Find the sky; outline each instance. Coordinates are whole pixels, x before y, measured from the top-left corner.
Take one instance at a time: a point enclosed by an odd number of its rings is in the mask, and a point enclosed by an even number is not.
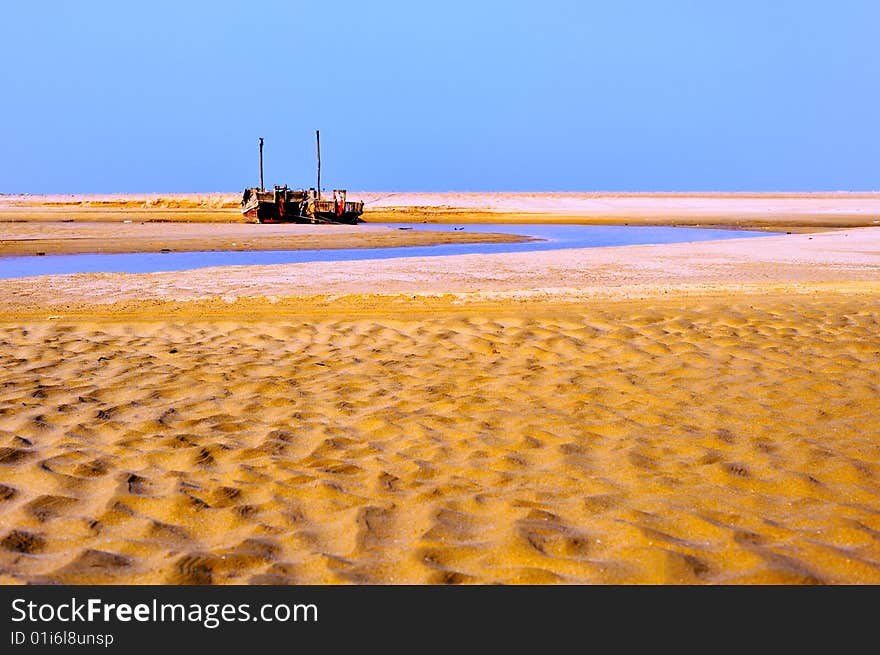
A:
[[[365,191],[795,191],[880,189],[880,3],[875,0],[797,1],[579,0],[398,2],[288,1],[166,1],[36,0],[4,3],[0,59],[0,193],[234,192],[259,183],[257,138],[265,137],[266,185],[315,186],[315,129],[321,130],[323,187]]]

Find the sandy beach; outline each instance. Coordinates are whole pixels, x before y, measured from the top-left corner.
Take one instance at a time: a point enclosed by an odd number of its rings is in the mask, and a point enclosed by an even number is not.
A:
[[[769,227],[784,233],[749,239],[547,252],[203,269],[175,273],[66,275],[0,282],[0,582],[228,584],[351,583],[712,583],[880,584],[880,226],[880,196],[873,194],[679,194],[596,197],[592,194],[400,194],[382,199],[385,213],[515,221],[527,216],[600,221]],[[37,234],[59,243],[72,236],[110,239],[96,221],[149,221],[149,211],[231,215],[222,194],[178,197],[178,206],[143,208],[149,198],[103,198],[127,206],[95,206],[96,200],[4,198],[0,210],[2,240]],[[191,234],[223,244],[254,226],[223,224],[217,236],[200,225],[144,222],[144,244]]]

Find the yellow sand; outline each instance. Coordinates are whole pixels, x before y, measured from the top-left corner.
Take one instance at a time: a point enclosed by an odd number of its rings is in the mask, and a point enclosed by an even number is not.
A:
[[[0,328],[3,498],[1,564],[7,581],[84,583],[589,582],[880,582],[880,363],[878,305],[830,294],[810,301],[774,296],[696,302],[584,303],[573,306],[433,308],[421,316],[415,302],[405,317],[371,316],[292,315],[271,320],[43,321]]]
[[[88,583],[879,583],[880,562],[880,229],[867,229],[707,243],[338,264],[324,263],[139,275],[97,274],[0,282],[0,581]]]

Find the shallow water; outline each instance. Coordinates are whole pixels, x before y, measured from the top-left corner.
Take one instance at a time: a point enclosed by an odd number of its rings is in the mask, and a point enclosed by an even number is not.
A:
[[[143,273],[182,270],[219,266],[280,264],[325,261],[343,261],[453,255],[543,251],[560,249],[673,243],[767,236],[767,232],[648,226],[612,226],[533,224],[474,224],[458,225],[448,224],[372,224],[394,229],[504,233],[533,237],[541,240],[518,243],[479,243],[373,248],[259,251],[203,251],[156,253],[88,254],[9,257],[0,257],[0,279],[56,274],[103,272]]]

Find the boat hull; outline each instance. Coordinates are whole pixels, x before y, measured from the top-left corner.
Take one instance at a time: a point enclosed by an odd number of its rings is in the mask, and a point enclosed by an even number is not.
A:
[[[361,222],[360,216],[363,212],[363,202],[347,202],[342,199],[326,200],[319,200],[311,199],[306,202],[302,212],[316,223],[331,223],[354,224]]]
[[[342,195],[331,200],[316,200],[312,191],[292,191],[284,187],[277,187],[272,192],[254,188],[244,190],[241,203],[241,211],[246,223],[302,223],[325,224],[347,224],[354,225],[362,222],[363,202],[347,202]]]
[[[277,187],[272,192],[254,188],[246,189],[243,194],[241,204],[241,212],[246,221],[252,223],[277,223],[302,222],[302,213],[305,197],[305,193],[301,191],[292,191],[284,187]]]
[[[282,213],[277,206],[271,203],[261,203],[254,207],[242,212],[246,222],[255,223],[288,223],[305,222],[305,217],[301,216],[297,208],[294,214],[290,213],[292,208],[288,205]]]

